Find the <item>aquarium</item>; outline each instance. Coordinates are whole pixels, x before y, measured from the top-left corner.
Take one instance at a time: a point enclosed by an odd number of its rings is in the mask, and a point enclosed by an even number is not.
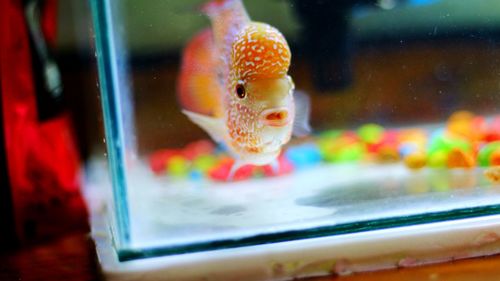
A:
[[[500,213],[500,156],[500,2],[493,0],[443,0],[317,1],[309,0],[247,1],[232,0],[212,1],[128,1],[91,0],[107,150],[105,155],[96,155],[87,165],[87,181],[104,195],[106,210],[105,222],[111,234],[113,251],[121,262],[160,257],[233,251],[339,237],[354,237],[363,233],[490,216]]]

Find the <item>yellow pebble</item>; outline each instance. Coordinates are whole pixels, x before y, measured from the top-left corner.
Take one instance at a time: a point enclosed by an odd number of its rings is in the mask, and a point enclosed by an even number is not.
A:
[[[404,162],[407,167],[415,170],[423,168],[426,165],[427,159],[425,154],[421,152],[415,152],[408,155],[404,158]]]
[[[429,167],[438,168],[445,167],[446,165],[448,155],[445,151],[441,150],[430,154],[427,162]]]
[[[377,154],[377,160],[380,162],[385,163],[396,162],[400,160],[398,151],[393,148],[389,147],[382,147]]]
[[[189,171],[189,162],[184,157],[178,156],[174,156],[169,159],[169,160],[167,164],[167,171],[170,175],[175,176],[186,176]]]

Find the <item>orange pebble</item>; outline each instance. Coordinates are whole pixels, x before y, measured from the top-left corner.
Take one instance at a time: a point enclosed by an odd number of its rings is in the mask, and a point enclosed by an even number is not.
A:
[[[448,124],[447,129],[451,134],[469,139],[474,139],[475,137],[475,128],[473,128],[472,124],[473,123],[468,120],[456,120],[458,121],[453,121],[449,123]]]
[[[449,117],[448,122],[461,121],[472,121],[472,120],[475,116],[473,113],[465,110],[463,110],[455,112]]]
[[[407,167],[411,169],[415,170],[423,168],[426,164],[427,161],[425,153],[419,152],[415,152],[408,155],[404,158],[404,162]]]
[[[448,132],[454,135],[467,138],[468,139],[475,139],[478,137],[477,132],[477,128],[474,128],[474,114],[470,112],[466,111],[459,111],[454,113],[449,117],[447,127]]]
[[[475,161],[473,157],[470,153],[467,153],[460,149],[456,148],[455,148],[450,151],[448,155],[447,164],[448,168],[471,168],[475,166]]]
[[[490,157],[490,165],[493,166],[500,166],[500,151],[498,150],[497,150],[493,152]]]

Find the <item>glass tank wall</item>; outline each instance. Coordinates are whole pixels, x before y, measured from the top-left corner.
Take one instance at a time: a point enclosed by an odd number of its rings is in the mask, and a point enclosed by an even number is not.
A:
[[[238,0],[214,1],[104,1],[92,0],[96,45],[107,146],[107,160],[97,157],[90,171],[96,183],[104,185],[106,160],[112,182],[110,204],[116,250],[122,260],[154,256],[237,247],[301,239],[500,213],[500,171],[495,165],[500,165],[500,117],[498,108],[500,96],[500,2],[493,0],[399,0],[317,1],[313,0],[243,1],[244,8]],[[270,24],[273,28],[255,22]]]

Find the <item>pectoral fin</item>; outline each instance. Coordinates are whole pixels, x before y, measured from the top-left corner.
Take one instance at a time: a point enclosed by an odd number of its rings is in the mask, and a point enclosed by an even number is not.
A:
[[[191,121],[199,126],[208,133],[213,140],[217,142],[222,142],[224,137],[225,132],[223,120],[222,118],[215,118],[210,116],[204,115],[189,111],[185,110],[182,111]]]
[[[245,164],[244,162],[238,159],[236,159],[230,170],[230,171],[226,180],[228,181],[232,181],[237,170],[244,166]]]
[[[280,169],[280,164],[278,160],[279,159],[274,159],[270,164],[272,171],[274,174],[278,174]]]
[[[310,109],[310,100],[306,93],[302,91],[294,91],[295,111],[295,117],[293,127],[293,135],[298,137],[302,137],[307,135],[311,133],[311,128],[309,123]]]

